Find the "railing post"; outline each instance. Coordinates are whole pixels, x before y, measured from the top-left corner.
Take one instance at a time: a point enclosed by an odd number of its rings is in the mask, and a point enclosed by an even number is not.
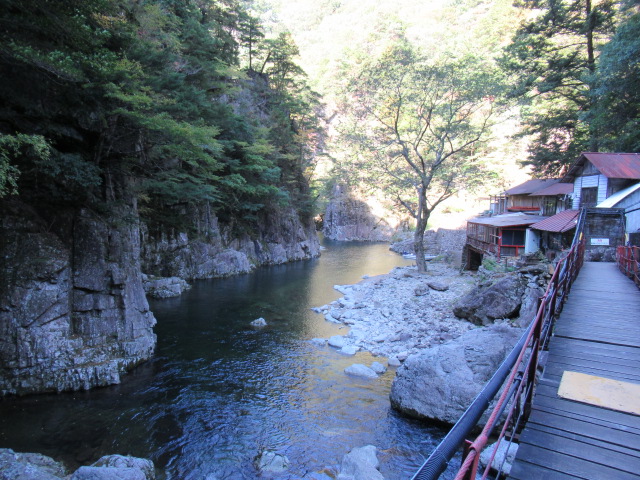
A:
[[[475,480],[478,467],[479,463],[479,451],[475,456],[475,457],[470,468],[467,470],[461,480]],[[462,460],[461,464],[463,464],[470,453],[473,442],[465,439],[463,450]]]
[[[531,384],[535,383],[539,356],[541,332],[542,332],[542,326],[545,321],[546,301],[546,297],[542,297],[538,299],[538,308],[537,310],[539,313],[534,320],[536,323],[534,327],[531,343],[531,357],[528,369],[526,383],[526,388],[527,394],[524,407],[524,416],[526,420],[530,412],[533,396],[533,388],[530,388]]]

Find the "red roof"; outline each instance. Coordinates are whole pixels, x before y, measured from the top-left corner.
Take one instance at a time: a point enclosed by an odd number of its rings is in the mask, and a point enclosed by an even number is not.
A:
[[[525,182],[510,189],[505,191],[505,195],[522,195],[533,194],[538,195],[538,191],[545,189],[559,182],[559,179],[532,179]]]
[[[574,178],[578,170],[584,163],[586,159],[593,164],[595,168],[608,178],[633,179],[640,179],[640,153],[600,153],[584,152],[579,158],[570,168],[566,174],[565,178],[569,177]]]
[[[579,213],[579,210],[566,210],[546,219],[530,225],[531,229],[541,230],[550,232],[561,233],[568,231],[576,227],[577,217]]]

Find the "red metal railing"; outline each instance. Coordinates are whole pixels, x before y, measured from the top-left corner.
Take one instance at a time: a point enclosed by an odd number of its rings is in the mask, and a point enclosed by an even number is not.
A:
[[[492,463],[500,443],[505,442],[511,443],[514,436],[523,425],[527,418],[533,396],[533,388],[535,383],[540,350],[545,346],[549,338],[554,317],[559,314],[569,291],[583,263],[585,244],[584,239],[579,239],[564,258],[559,261],[544,296],[540,298],[539,306],[535,320],[528,330],[528,335],[517,359],[487,422],[480,435],[472,442],[468,442],[463,463],[455,478],[457,480],[476,479],[480,453],[485,448],[494,429],[506,411],[506,417],[487,466],[482,475],[483,479],[487,477],[492,467]]]
[[[631,247],[619,246],[616,253],[617,263],[620,270],[627,276],[634,280],[640,289],[640,247],[635,246]]]

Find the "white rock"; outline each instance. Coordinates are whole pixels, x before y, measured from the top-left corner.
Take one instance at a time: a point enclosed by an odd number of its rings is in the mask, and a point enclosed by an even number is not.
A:
[[[319,347],[324,347],[326,344],[326,339],[320,338],[314,338],[310,340],[310,343]]]
[[[278,454],[276,452],[265,450],[256,460],[256,467],[262,472],[280,473],[287,470],[290,462],[286,456]]]
[[[333,347],[337,348],[341,348],[345,346],[345,341],[344,336],[340,335],[333,335],[335,336],[330,337],[328,341],[328,344]]]
[[[367,378],[377,378],[377,374],[370,368],[365,365],[361,364],[354,364],[344,369],[344,372],[349,375],[357,376]]]
[[[510,443],[506,440],[501,441],[492,463],[492,468],[496,470],[502,467],[502,472],[506,475],[510,475],[510,470],[518,449],[518,444],[513,443],[509,444]],[[488,445],[482,452],[480,456],[480,462],[485,466],[487,465],[495,447],[495,442],[494,444]]]
[[[374,372],[378,374],[382,374],[386,372],[388,370],[387,369],[384,365],[379,362],[373,362],[370,367]]]
[[[267,323],[265,319],[261,317],[251,322],[251,325],[255,327],[263,327],[267,325]]]
[[[331,315],[329,314],[325,314],[325,319],[330,322],[335,323],[340,323],[340,321],[335,318]]]
[[[340,352],[343,354],[348,355],[355,355],[356,353],[359,349],[359,347],[352,345],[346,345],[341,348]]]
[[[390,357],[388,361],[388,365],[391,367],[397,367],[401,365],[401,364],[400,360],[397,357],[393,356],[395,357]]]
[[[337,480],[384,480],[382,474],[377,470],[379,467],[379,462],[376,455],[376,447],[368,444],[367,446],[353,449],[351,452],[343,457],[340,473]]]

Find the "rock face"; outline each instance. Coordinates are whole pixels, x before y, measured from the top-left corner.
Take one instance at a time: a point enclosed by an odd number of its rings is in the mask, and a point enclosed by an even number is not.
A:
[[[185,213],[198,233],[194,234],[167,231],[163,229],[142,229],[142,266],[145,273],[163,277],[179,277],[185,279],[200,279],[221,277],[250,272],[258,266],[278,264],[317,257],[320,251],[314,223],[310,220],[303,223],[294,209],[278,212],[269,212],[259,219],[257,229],[252,235],[234,233],[231,226],[221,224],[216,216],[206,206]]]
[[[326,209],[323,220],[323,233],[327,239],[343,241],[389,241],[395,232],[395,229],[385,219],[373,214],[369,205],[364,201],[355,197],[345,186],[337,185],[334,189],[329,203]]]
[[[423,240],[426,255],[436,255],[440,257],[445,261],[455,266],[460,266],[461,260],[461,253],[466,241],[466,230],[462,229],[460,230],[440,228],[435,230],[428,230],[424,233]],[[407,232],[400,235],[401,239],[397,240],[390,246],[390,250],[400,254],[407,253],[415,253],[414,248],[414,244],[413,233]]]
[[[487,327],[474,329],[447,343],[423,351],[408,357],[398,369],[392,385],[390,396],[392,407],[410,416],[452,424],[456,422],[490,378],[522,334],[522,330],[500,324]]]
[[[122,373],[153,355],[156,338],[152,330],[155,319],[149,308],[141,282],[139,255],[140,249],[137,223],[110,225],[86,211],[69,212],[46,222],[27,206],[16,202],[3,202],[0,220],[0,303],[0,393],[23,394],[50,391],[76,390],[118,383]]]

